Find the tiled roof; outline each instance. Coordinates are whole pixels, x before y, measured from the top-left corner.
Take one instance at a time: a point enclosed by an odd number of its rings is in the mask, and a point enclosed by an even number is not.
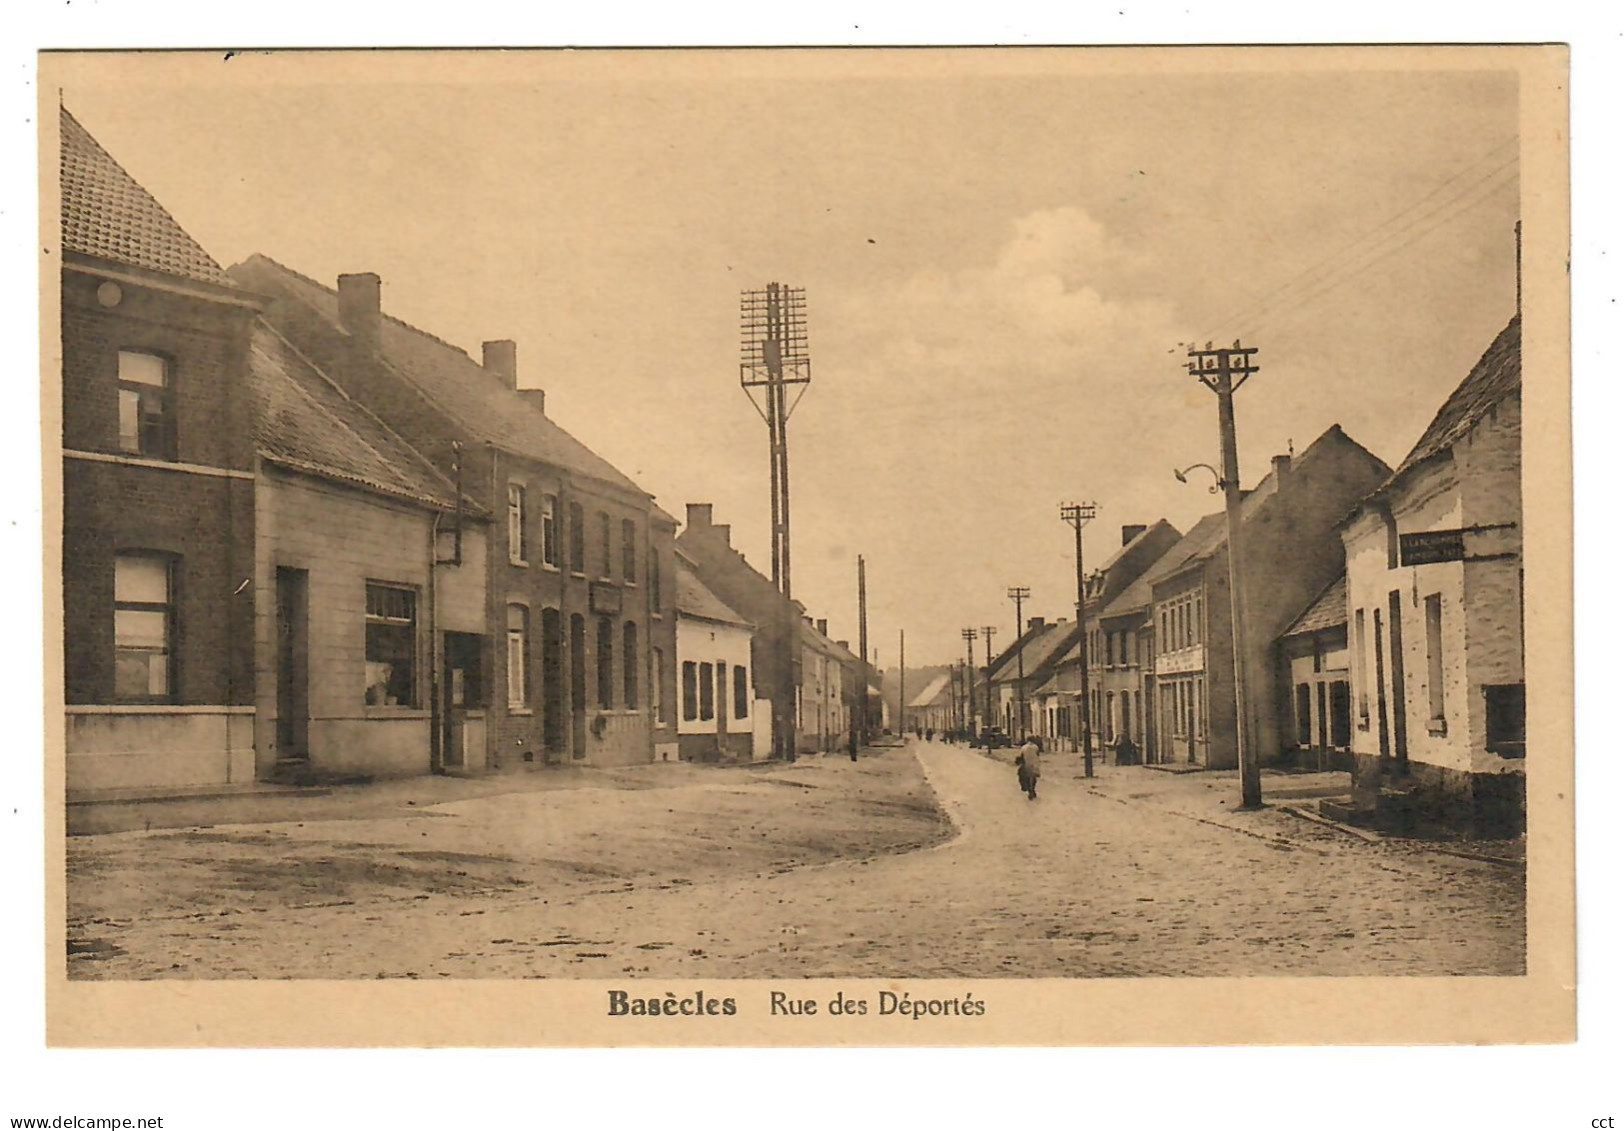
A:
[[[992,677],[994,682],[1018,679],[1023,663],[1025,675],[1028,679],[1040,673],[1043,667],[1074,640],[1077,628],[1073,622],[1061,621],[1027,633],[1019,649],[1011,651],[1009,657],[996,667]]]
[[[60,180],[61,184],[61,231],[64,250],[173,276],[229,287],[233,285],[221,268],[151,195],[127,173],[65,108],[60,110],[61,128]]]
[[[931,706],[947,692],[950,678],[946,673],[935,676],[919,694],[908,705],[914,708],[925,708]]]
[[[1520,390],[1521,380],[1520,357],[1520,315],[1516,315],[1501,331],[1467,376],[1446,400],[1415,446],[1382,488],[1404,476],[1411,468],[1449,448],[1468,432],[1494,405]]]
[[[1347,623],[1347,580],[1345,573],[1338,576],[1281,635],[1286,636],[1304,634],[1340,626],[1345,627]]]
[[[677,562],[676,606],[679,615],[750,628],[754,627],[738,613],[728,606],[703,583],[685,557],[679,555]]]
[[[338,388],[268,325],[258,321],[251,332],[249,359],[249,386],[254,409],[257,444],[261,457],[279,465],[448,510],[456,506],[455,487],[419,453]],[[464,510],[478,512],[478,508],[465,502]]]
[[[636,483],[580,442],[463,351],[422,330],[387,315],[382,320],[381,350],[390,366],[437,405],[482,438],[516,454],[538,460],[593,479],[646,495]],[[339,328],[337,292],[260,254],[231,269],[253,288],[297,299]]]

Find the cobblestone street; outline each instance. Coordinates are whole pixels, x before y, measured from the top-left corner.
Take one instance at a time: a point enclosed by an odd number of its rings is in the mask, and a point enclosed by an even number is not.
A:
[[[1238,813],[1213,775],[1170,776],[1139,768],[1103,767],[1097,780],[1082,780],[1075,756],[1052,756],[1035,803],[1017,791],[1010,766],[961,747],[911,742],[908,748],[870,751],[859,764],[823,757],[780,768],[684,775],[670,787],[544,791],[460,801],[398,816],[77,837],[69,843],[70,972],[73,977],[400,977],[1117,976],[1518,974],[1523,969],[1524,899],[1522,871],[1401,841],[1366,842],[1279,810]]]

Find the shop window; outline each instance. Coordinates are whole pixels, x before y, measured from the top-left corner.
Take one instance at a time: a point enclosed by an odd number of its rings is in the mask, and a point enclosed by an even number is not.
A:
[[[747,669],[742,665],[733,665],[733,713],[735,719],[744,719],[748,717],[750,700]]]
[[[125,553],[115,559],[114,600],[114,694],[119,701],[166,701],[172,697],[175,616],[172,559],[154,554]]]
[[[120,350],[117,359],[119,449],[127,453],[154,459],[174,459],[170,404],[170,386],[168,364],[163,358],[150,354]]]
[[[559,564],[559,545],[557,507],[557,496],[549,494],[541,496],[540,509],[542,560],[544,565],[556,569]]]
[[[366,588],[365,632],[366,636],[365,705],[417,707],[416,680],[416,591],[410,588],[368,581]]]
[[[599,616],[597,620],[597,681],[598,707],[603,710],[610,710],[613,706],[614,660],[614,620],[608,616]]]
[[[1296,741],[1298,746],[1307,747],[1312,745],[1311,688],[1307,682],[1295,685],[1295,709]]]
[[[524,565],[528,564],[528,542],[526,524],[526,492],[523,484],[509,483],[508,488],[507,520],[508,524],[508,555],[511,564]]]
[[[623,705],[628,711],[637,709],[639,697],[638,660],[638,631],[635,623],[628,621],[623,624],[622,638]]]
[[[1526,745],[1525,722],[1525,683],[1520,682],[1503,685],[1485,685],[1482,689],[1485,705],[1485,722],[1487,747],[1490,752],[1509,758],[1524,758]]]
[[[682,665],[682,718],[686,721],[695,721],[698,717],[697,666],[694,661],[685,661]]]

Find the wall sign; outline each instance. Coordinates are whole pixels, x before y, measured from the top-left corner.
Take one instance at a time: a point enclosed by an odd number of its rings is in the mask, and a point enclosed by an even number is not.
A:
[[[1411,566],[1465,560],[1464,531],[1459,529],[1400,533],[1400,561],[1402,565]]]
[[[600,582],[593,582],[590,589],[590,610],[595,613],[619,615],[622,610],[622,591],[614,585]]]

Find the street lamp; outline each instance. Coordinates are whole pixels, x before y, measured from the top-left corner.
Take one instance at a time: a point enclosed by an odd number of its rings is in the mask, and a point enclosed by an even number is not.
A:
[[[1213,473],[1224,493],[1226,510],[1236,713],[1236,732],[1242,808],[1254,809],[1262,806],[1260,771],[1253,742],[1246,676],[1247,653],[1242,519],[1233,395],[1258,368],[1254,361],[1257,347],[1242,347],[1238,340],[1230,347],[1213,348],[1210,341],[1201,349],[1191,346],[1187,351],[1187,372],[1201,381],[1218,399],[1222,473],[1202,463],[1174,473],[1179,482],[1187,482],[1186,472],[1202,466]]]

